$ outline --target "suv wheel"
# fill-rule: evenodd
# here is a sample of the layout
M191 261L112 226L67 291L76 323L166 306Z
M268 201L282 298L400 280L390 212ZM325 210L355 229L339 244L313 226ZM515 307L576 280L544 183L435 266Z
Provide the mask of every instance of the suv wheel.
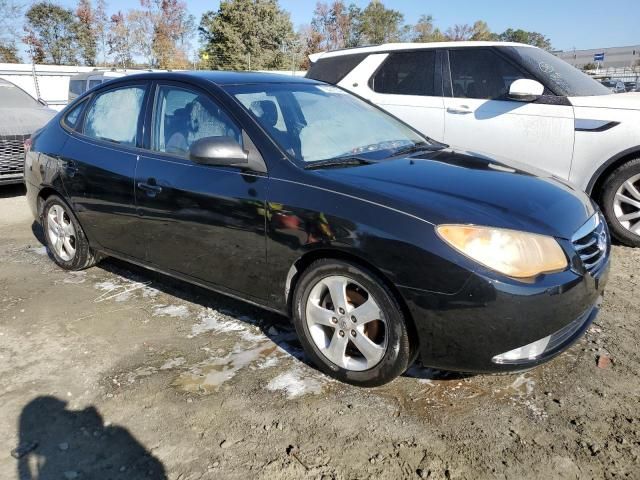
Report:
M59 196L51 195L44 203L41 223L43 228L47 246L57 264L65 270L81 270L94 265L98 259L96 254L91 248L83 231L68 205Z
M617 169L608 177L603 186L602 206L613 235L619 241L629 246L640 247L640 157L626 163Z
M415 357L412 349L404 316L393 294L375 274L349 262L328 259L315 261L303 274L295 290L293 319L296 330L307 355L320 370L339 380L359 386L372 387L387 383L403 373Z

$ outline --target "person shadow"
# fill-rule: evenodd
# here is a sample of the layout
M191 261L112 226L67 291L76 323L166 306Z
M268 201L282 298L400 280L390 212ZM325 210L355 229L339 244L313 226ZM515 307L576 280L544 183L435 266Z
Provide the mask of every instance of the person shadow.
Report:
M148 451L126 428L115 425L105 425L102 417L94 405L81 410L69 410L66 402L53 396L40 396L29 402L22 410L19 421L19 445L11 454L18 459L18 478L22 480L77 479L109 480L114 479L142 479L163 480L167 478L163 464Z

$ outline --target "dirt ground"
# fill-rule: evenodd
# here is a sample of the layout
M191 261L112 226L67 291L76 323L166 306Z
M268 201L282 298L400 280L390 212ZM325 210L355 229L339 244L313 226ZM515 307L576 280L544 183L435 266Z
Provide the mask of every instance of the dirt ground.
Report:
M640 289L638 278L640 251L616 245L608 293L600 315L583 340L551 363L520 375L463 377L414 366L409 373L387 386L366 390L334 382L306 364L288 319L110 259L89 270L69 274L54 265L38 238L21 187L0 187L0 479L216 479L220 478L321 479L410 478L640 478ZM598 356L609 356L614 361L606 368L597 367Z

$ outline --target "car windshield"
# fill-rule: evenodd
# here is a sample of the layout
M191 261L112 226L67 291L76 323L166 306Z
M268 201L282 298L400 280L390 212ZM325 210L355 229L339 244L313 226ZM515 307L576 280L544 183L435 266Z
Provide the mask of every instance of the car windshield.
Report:
M41 107L41 106L37 101L26 92L9 82L0 81L0 107L7 108L18 108Z
M415 146L430 145L430 141L389 115L339 88L327 85L273 83L229 86L226 90L238 100L282 148L295 160L309 162L355 157L368 160L378 160L390 157L396 152L405 151Z
M524 47L502 47L517 61L522 64L535 74L544 79L546 84L550 86L558 95L567 96L591 96L611 94L610 90L589 76L550 53L538 48Z

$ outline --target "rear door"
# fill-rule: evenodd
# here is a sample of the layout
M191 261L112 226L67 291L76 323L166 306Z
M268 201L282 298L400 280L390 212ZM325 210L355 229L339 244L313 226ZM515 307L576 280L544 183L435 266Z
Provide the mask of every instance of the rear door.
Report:
M442 86L440 62L440 53L434 49L384 53L371 55L342 80L339 85L365 98L399 118L424 134L441 142L444 136L444 105L442 95Z
M137 221L134 199L134 180L137 158L140 151L147 84L139 82L99 91L90 99L81 119L77 119L81 124L76 131L65 125L70 135L64 147L61 162L64 187L79 220L90 239L105 248L118 253L138 258L144 258L144 245L136 227Z
M152 99L153 111L149 124L148 150L140 156L136 177L136 200L147 245L147 261L161 268L200 279L233 291L260 296L262 280L261 273L265 273L265 206L267 183L267 176L230 167L211 166L194 163L189 158L189 146L200 138L215 136L231 137L241 144L247 142L238 124L209 93L189 84L170 82L160 82L155 85Z
M507 95L511 83L518 78L536 79L527 72L492 48L474 48L451 49L448 53L450 72L445 72L445 127L444 142L455 148L479 154L523 162L548 171L564 178L568 178L572 159L574 139L574 109L565 98L554 96L549 92L539 100L530 103L510 100Z

